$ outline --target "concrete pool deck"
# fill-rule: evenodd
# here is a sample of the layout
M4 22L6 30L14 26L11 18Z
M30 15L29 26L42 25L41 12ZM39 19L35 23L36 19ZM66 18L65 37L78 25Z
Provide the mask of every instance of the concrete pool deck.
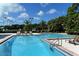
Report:
M4 42L13 36L17 34L15 33L0 33L0 35L7 35L7 36L1 39L0 40L0 44Z
M57 47L63 51L67 53L72 56L79 56L79 45L76 45L69 43L69 40L62 40L62 46L58 46L56 44L56 48ZM52 42L52 40L46 40L46 39L44 40L50 44L54 44ZM60 43L61 43L61 42L60 41Z
M69 41L64 42L63 40L62 47L62 48L66 50L71 52L71 54L73 54L75 56L79 56L79 45L75 45L68 42Z

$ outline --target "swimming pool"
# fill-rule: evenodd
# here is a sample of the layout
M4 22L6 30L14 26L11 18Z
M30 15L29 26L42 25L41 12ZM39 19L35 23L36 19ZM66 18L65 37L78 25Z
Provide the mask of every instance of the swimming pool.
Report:
M46 34L36 35L21 35L17 36L19 35L15 36L14 36L4 43L0 45L0 55L5 56L64 56L64 54L55 48L53 47L52 49L48 43L41 41L42 39L53 38L70 38L74 36L69 35L55 34L57 33L49 34L44 33Z

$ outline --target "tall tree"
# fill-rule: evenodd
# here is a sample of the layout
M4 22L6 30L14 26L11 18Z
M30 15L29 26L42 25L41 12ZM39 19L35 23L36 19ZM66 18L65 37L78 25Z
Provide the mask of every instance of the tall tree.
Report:
M74 31L79 32L79 4L77 3L74 4L72 4L72 6L68 8L67 16L68 18L66 24L66 30L69 32L76 32Z
M24 23L25 27L24 25L24 30L29 31L33 30L32 29L32 25L30 20L25 20Z
M49 21L48 20L48 25L49 31L60 32L64 31L64 22L66 18L65 16L61 16L61 17L56 18Z
M43 19L39 24L41 31L41 32L45 31L45 30L47 26L46 27L46 23Z

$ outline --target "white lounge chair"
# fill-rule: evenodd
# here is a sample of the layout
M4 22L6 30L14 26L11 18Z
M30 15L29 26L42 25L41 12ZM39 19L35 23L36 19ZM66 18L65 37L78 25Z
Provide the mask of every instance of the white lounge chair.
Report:
M32 35L32 31L30 31L29 34Z
M22 33L19 31L17 31L18 36L20 34Z
M73 40L69 40L69 43L76 44L74 45L79 45L79 37L76 36Z

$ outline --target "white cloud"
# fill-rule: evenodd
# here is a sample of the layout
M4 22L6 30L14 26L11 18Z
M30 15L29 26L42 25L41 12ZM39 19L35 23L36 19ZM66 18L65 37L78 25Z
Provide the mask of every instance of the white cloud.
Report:
M41 19L40 17L33 17L33 23L39 23Z
M45 14L44 13L41 9L37 14L37 15L41 16Z
M49 14L53 14L58 11L55 9L50 9L50 11L49 9L47 13Z
M38 17L32 17L36 20L40 20L40 18Z
M14 20L14 18L9 16L7 16L7 19L10 20Z
M28 18L30 16L26 13L22 13L17 17L20 18Z
M15 18L14 18L10 16L8 16L4 17L4 20L7 21L15 21Z
M1 3L0 6L0 20L3 20L3 18L6 25L7 23L6 24L7 20L10 22L15 22L15 24L18 19L16 16L14 19L13 15L10 15L10 13L15 13L13 14L20 13L22 14L18 15L21 17L28 17L28 14L26 13L22 13L23 12L27 11L26 10L23 6L17 3Z
M10 14L8 12L4 12L5 16L6 15Z
M15 22L15 18L11 17L12 16L8 16L4 18L4 20L5 24L9 25L14 23Z
M16 12L25 11L25 8L19 4L13 3L12 4L8 4L5 6L3 7L6 8L5 11L12 12Z
M4 15L8 15L10 11L11 12L14 13L18 12L25 11L25 8L19 4L15 3L1 3L0 6L0 16Z

